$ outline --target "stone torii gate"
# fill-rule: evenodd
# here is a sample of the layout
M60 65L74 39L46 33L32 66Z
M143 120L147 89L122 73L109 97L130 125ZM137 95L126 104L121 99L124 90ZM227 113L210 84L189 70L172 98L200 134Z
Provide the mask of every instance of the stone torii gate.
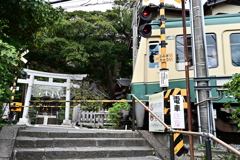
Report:
M71 120L69 120L70 102L70 91L71 85L74 85L71 82L71 80L82 80L85 76L86 78L87 74L60 74L45 72L38 71L27 69L22 70L25 71L27 73L28 77L27 79L18 79L18 83L21 83L28 84L27 92L25 98L24 106L30 106L30 103L33 85L35 84L53 86L66 87L66 99L65 118L63 122L63 124L69 125L71 122ZM29 107L24 107L22 118L20 118L19 122L16 124L21 125L30 125L30 123L28 115ZM33 78L35 78L36 77L43 77L48 79L48 81L39 81ZM67 81L62 83L60 82L54 82L54 79L62 79Z

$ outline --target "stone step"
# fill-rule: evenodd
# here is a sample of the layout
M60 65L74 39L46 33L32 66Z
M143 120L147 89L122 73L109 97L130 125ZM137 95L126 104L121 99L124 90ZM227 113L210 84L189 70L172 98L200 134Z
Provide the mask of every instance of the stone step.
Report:
M143 138L40 138L28 137L24 137L20 136L22 137L17 137L16 142L16 147L19 148L31 148L56 147L91 147L89 146L104 147L108 146L111 147L122 147L127 146L125 147L132 146L150 146L148 142Z
M20 130L18 136L32 137L45 138L94 138L92 137L97 138L139 138L140 136L139 132L135 131L134 132L129 130L115 130L111 131L101 130Z
M154 152L151 147L74 147L70 148L16 148L14 154L15 160L32 160L63 159L87 159L87 158L91 159L110 158L110 159L122 157L142 157L151 156L155 153Z

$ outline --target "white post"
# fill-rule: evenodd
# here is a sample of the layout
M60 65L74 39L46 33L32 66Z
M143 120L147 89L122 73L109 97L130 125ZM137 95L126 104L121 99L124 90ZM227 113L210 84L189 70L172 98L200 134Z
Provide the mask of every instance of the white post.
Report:
M30 75L30 81L28 85L27 94L25 98L25 101L24 106L29 106L31 98L32 89L34 81L34 75ZM30 125L30 123L28 115L29 107L24 107L22 118L20 118L18 123L16 124L19 125Z
M65 114L65 120L63 122L64 125L70 125L71 124L71 120L69 120L70 108L70 90L71 80L69 77L67 80L66 95L66 99L67 103L66 101Z

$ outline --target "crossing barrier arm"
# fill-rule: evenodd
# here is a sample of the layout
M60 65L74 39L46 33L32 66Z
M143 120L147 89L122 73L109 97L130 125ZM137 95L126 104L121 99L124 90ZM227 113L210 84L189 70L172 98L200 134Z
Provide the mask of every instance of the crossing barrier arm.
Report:
M92 103L97 102L107 102L111 103L120 102L132 102L132 100L69 100L71 101L63 100L33 100L29 102L34 103L46 103L44 102L49 103L56 102L54 103L59 102L74 102L78 103L83 102L94 102ZM138 100L140 101L135 100L135 102L140 102L138 101L144 102L148 102L148 100Z

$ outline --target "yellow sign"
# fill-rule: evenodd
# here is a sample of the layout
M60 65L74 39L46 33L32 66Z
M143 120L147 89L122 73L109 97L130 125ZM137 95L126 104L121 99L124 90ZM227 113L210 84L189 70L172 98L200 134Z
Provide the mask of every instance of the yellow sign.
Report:
M160 62L164 62L173 61L173 55L171 52L170 54L166 54L154 55L154 63Z
M181 3L183 1L181 0L175 0L176 2Z

